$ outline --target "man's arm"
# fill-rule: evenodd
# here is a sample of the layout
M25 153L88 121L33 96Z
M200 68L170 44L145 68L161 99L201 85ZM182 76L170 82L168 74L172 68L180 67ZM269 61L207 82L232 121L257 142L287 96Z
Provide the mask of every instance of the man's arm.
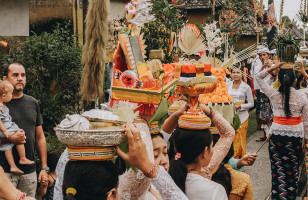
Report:
M37 148L40 158L41 162L41 166L42 168L46 168L47 166L47 148L46 141L42 126L36 126L35 130L36 144ZM43 175L46 175L44 176L48 177L48 175L47 171L43 170L42 169L39 175L38 181L40 182Z

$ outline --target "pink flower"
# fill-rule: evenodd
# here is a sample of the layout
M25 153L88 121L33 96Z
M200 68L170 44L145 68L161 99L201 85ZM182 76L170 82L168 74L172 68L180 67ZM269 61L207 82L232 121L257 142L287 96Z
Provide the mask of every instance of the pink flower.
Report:
M126 10L127 10L129 13L134 14L136 13L136 9L134 5L130 3L129 3L125 5Z
M245 6L244 9L247 10L247 6Z

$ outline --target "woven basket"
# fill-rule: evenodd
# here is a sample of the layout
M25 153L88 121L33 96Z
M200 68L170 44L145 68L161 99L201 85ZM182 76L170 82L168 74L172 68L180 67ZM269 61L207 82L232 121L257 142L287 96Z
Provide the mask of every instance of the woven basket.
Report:
M68 129L54 128L54 129L59 140L61 142L66 145L72 146L89 147L95 147L114 146L118 145L122 142L128 140L123 129L98 130L88 130L84 131L72 130Z

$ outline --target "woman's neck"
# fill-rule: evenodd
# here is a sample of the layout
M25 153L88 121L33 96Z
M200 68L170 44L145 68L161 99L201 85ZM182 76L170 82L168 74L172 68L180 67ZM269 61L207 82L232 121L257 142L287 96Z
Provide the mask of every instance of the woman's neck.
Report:
M193 164L187 164L186 166L188 174L189 173L201 175L201 167L200 165L196 163L191 163Z
M241 79L237 80L234 80L233 83L235 85L240 85L242 81Z

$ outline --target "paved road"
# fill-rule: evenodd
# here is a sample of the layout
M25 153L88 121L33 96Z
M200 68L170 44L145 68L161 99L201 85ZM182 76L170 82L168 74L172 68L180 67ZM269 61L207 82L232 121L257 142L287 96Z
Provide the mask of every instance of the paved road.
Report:
M271 190L271 172L269 156L268 151L268 143L263 146L263 148L259 151L257 159L252 167L245 167L245 172L250 175L251 181L252 181L254 196L254 200L265 200L265 199L269 200L272 198L267 198ZM257 139L263 136L263 134L260 130L249 137L247 141L247 153L255 153L259 148L262 144L262 142L256 142L256 138ZM297 200L299 200L302 198L297 198Z
M268 144L265 144L258 154L258 158L257 159L252 167L245 167L245 172L250 175L251 181L252 181L254 196L254 200L265 200L271 190L271 171L268 150ZM254 153L259 149L262 144L262 142L256 142L256 138L257 139L263 136L263 132L259 131L254 134L248 138L247 143L247 153Z

